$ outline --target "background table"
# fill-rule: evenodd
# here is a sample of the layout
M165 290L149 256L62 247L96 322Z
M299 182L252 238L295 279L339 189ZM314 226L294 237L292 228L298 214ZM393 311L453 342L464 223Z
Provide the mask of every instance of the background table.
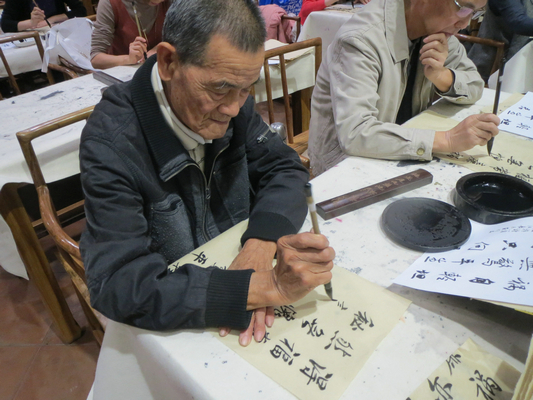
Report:
M317 37L322 38L322 59L326 60L327 49L333 40L337 32L344 23L351 18L354 13L360 10L363 7L357 7L346 11L337 11L326 8L325 10L312 12L307 18L302 28L298 41L301 41Z
M6 46L8 48L3 48L3 51L13 75L15 75L26 72L40 70L42 66L42 61L37 46L34 44L24 47ZM0 62L0 78L8 77L4 64ZM45 47L45 43L43 41L43 48Z
M379 346L341 398L345 399L372 400L378 399L405 400L418 385L454 351L470 337L484 348L522 371L533 329L533 317L516 311L471 299L419 291L391 284L394 279L422 254L399 246L389 240L380 229L379 220L385 206L398 199L409 197L430 197L451 203L451 194L457 180L471 171L457 165L437 160L427 163L377 160L351 157L313 180L314 198L319 202L423 167L434 175L433 183L404 194L324 222L319 218L322 231L336 251L335 264L413 301L404 317ZM150 332L109 321L98 363L95 380L89 399L99 400L109 398L135 400L178 398L213 399L295 399L292 395L234 353L209 333L188 331L168 332ZM473 108L492 104L493 92L489 91ZM432 110L446 109L450 105L440 101ZM302 231L310 230L310 222L306 221Z
M533 62L533 41L531 41L512 57L505 65L501 89L507 92L513 92L524 93L528 91L533 91L533 74L532 70ZM497 82L498 70L488 79L488 84L490 88L495 89Z

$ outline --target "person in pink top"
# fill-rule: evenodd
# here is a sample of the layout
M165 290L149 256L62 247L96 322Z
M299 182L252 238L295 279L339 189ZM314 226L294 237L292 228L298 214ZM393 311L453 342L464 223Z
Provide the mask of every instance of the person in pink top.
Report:
M303 0L303 2L299 16L301 20L301 24L303 25L307 17L311 12L315 11L319 11L338 2L340 0ZM370 2L370 0L355 0L354 3L359 3L366 4Z

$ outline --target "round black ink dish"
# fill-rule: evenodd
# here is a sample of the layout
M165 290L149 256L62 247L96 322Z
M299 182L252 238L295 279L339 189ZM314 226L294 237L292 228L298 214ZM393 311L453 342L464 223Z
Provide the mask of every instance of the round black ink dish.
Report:
M471 233L471 224L467 217L452 205L435 199L417 197L397 200L386 207L381 218L381 226L386 235L395 242L410 249L425 252L441 252L458 248L467 241Z
M479 172L466 175L458 180L453 196L454 205L463 212L469 219L485 224L495 224L518 218L533 216L533 185L514 177L498 173Z

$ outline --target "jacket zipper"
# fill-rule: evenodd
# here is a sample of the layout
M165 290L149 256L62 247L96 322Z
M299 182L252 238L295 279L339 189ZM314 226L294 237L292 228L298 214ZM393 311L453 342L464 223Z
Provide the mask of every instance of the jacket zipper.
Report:
M228 148L230 144L228 144L218 152L214 158L211 170L209 176L208 180L205 175L201 170L197 164L192 164L197 167L204 178L204 191L205 195L203 211L202 216L202 232L206 241L208 241L212 238L207 234L206 225L206 219L207 211L209 207L209 202L211 195L210 189L210 185L216 161L220 154Z

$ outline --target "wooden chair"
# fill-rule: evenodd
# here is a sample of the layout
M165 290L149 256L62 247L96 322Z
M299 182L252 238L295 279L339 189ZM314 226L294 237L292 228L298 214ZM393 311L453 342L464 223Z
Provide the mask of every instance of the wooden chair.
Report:
M303 164L309 169L310 165L309 159L302 155L307 149L309 133L308 128L310 116L310 97L304 102L308 103L303 107L308 109L302 111L300 118L307 120L302 125L305 130L299 134L295 135L293 127L293 110L291 106L290 96L288 92L286 64L284 55L293 51L313 47L315 48L315 78L321 63L322 53L322 42L321 38L315 38L304 41L295 43L269 50L265 54L264 65L265 83L267 95L267 100L269 120L270 125L274 122L274 106L272 96L272 86L268 59L279 56L285 115L286 116L287 144L298 153Z
M97 342L101 345L105 327L105 318L91 307L83 263L81 257L78 243L66 233L60 222L60 216L74 213L76 209L83 208L83 200L57 213L32 144L32 140L58 129L89 118L95 106L91 106L82 110L66 115L17 133L17 137L37 191L42 222L57 246L57 255L59 260L71 279L83 310Z
M471 37L472 36L477 37L480 28L481 22L479 19L472 19L470 22L469 29Z
M301 18L298 16L290 16L285 14L281 16L281 20L292 20L296 21L296 40L297 40L300 34L301 28Z
M492 40L493 39L480 38L476 36L471 36L457 33L459 34L454 34L459 41L479 44L494 47L497 49L493 64L491 70L490 75L492 75L499 67L502 58L503 58L505 47L505 43L503 42Z
M35 31L29 31L27 32L18 32L7 35L0 38L0 44L31 38L35 40L36 45L40 55L42 61L44 54L44 49L41 41L39 32ZM11 85L16 94L19 95L22 94L18 85L15 77L10 68L7 60L1 48L0 49L0 57L5 67ZM46 74L48 80L50 84L54 84L55 82L51 72L49 70Z

